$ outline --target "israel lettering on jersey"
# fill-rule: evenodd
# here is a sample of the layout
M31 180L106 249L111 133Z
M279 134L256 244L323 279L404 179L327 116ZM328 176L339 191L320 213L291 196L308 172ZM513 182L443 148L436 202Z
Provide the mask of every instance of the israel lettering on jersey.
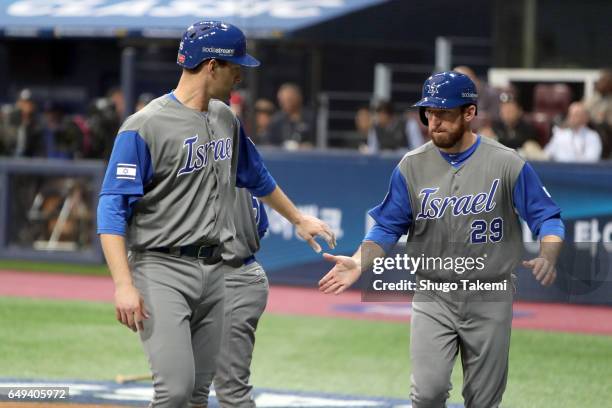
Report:
M497 178L492 183L488 192L483 192L476 194L468 194L460 196L440 197L432 198L440 188L425 188L420 191L419 197L423 197L421 204L420 211L417 215L416 219L438 219L443 217L447 209L452 208L450 212L452 216L469 215L476 215L490 212L496 207L495 195L501 179Z
M184 164L177 174L177 177L195 172L200 170L207 166L210 152L212 152L214 161L225 160L231 159L232 153L232 139L230 138L215 139L194 147L199 137L196 133L196 135L185 139L182 147L187 150L187 154Z

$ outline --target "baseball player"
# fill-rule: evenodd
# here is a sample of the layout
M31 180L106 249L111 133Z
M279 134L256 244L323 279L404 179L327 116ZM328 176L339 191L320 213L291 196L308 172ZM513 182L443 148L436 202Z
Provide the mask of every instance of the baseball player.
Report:
M235 235L234 219L230 215L235 196L235 186L247 188L296 225L296 233L316 249L321 249L313 237L322 236L333 247L335 239L329 227L316 218L302 215L277 185L266 169L253 145L246 137L237 119L225 103L233 86L241 80L240 66L255 67L260 63L247 53L245 36L236 26L214 21L204 21L191 25L183 35L176 62L183 68L176 90L149 103L145 108L126 119L116 138L102 187L98 207L98 231L105 256L115 284L116 317L121 323L138 332L153 374L154 392L152 407L206 407L210 383L215 373L223 326L224 273L230 269L222 260L222 245Z
M249 383L251 362L255 339L255 332L260 318L266 306L268 295L268 281L264 270L254 257L259 248L259 241L268 228L268 219L263 203L244 189L238 189L234 209L236 232L235 238L225 244L224 261L231 269L225 273L225 315L224 328L216 375L214 381L216 396L221 406L231 408L256 407L252 395L252 387Z
M397 241L401 235L408 234L406 251L413 247L425 254L451 253L484 257L484 269L465 272L465 279L475 278L489 282L509 281L522 253L522 236L518 215L528 223L530 230L540 238L540 256L523 263L543 285L552 285L556 276L555 265L564 237L564 229L559 210L546 191L532 168L513 150L471 131L470 124L477 114L477 93L473 82L465 75L451 71L435 74L425 81L421 100L415 106L419 108L422 121L428 126L431 142L406 154L393 172L388 193L383 202L369 212L376 222L365 238L360 248L352 257L324 255L334 266L318 283L324 293L340 293L356 281L375 259L383 256ZM413 312L411 322L411 399L414 407L444 407L451 387L450 377L456 356L460 351L464 374L463 397L467 408L499 407L506 384L512 313L513 284L507 290L493 291L460 290L454 292L423 288L419 282L451 280L458 270L416 270L417 289L413 298Z

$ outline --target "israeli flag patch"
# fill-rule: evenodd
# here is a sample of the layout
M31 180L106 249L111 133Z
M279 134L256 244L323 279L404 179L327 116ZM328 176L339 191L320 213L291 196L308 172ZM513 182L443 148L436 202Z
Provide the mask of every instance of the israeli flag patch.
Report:
M116 178L119 179L135 180L136 176L136 165L132 164L118 163L117 165Z

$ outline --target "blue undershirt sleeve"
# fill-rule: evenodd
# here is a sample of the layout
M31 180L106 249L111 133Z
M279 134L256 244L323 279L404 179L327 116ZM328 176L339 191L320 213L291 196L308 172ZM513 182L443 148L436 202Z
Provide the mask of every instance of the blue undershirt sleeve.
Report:
M274 179L266 168L260 155L252 141L247 136L241 124L240 126L239 143L236 182L236 187L247 188L255 197L263 197L272 193L275 189L277 185Z
M127 222L131 216L133 208L138 199L144 195L144 188L153 179L153 167L149 150L147 144L137 131L124 131L117 135L101 189L97 212L97 234L106 234L125 235Z
M540 238L546 235L556 235L563 239L564 237L564 227L561 218L561 209L556 205L536 174L533 168L529 163L525 163L516 181L513 192L513 203L519 215L528 225L533 234Z
M407 233L412 222L413 217L406 180L398 168L393 171L388 192L382 203L370 210L369 215L374 219L376 223L365 236L364 241L373 241L383 248L387 252L394 246L401 236Z
M559 216L555 218L551 218L544 221L540 227L539 238L549 235L554 235L560 237L563 241L565 238L565 228L562 220Z

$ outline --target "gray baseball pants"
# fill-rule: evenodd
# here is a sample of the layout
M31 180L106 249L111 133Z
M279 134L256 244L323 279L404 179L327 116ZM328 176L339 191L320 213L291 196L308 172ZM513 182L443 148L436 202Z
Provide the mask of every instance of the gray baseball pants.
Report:
M139 333L153 376L154 398L150 406L164 408L182 408L188 406L206 407L210 386L216 370L216 361L219 351L223 326L224 273L229 269L220 262L210 265L194 258L174 256L156 252L131 252L129 259L134 283L144 300L145 305L150 317L144 321L144 330Z
M416 293L413 299L410 350L412 364L411 385L411 399L414 408L444 408L452 386L450 379L456 356L460 351L463 370L464 384L462 392L466 408L497 408L501 402L507 379L512 313L512 301L491 301L477 300L457 302L431 298L422 294Z
M221 347L214 384L216 395L221 407L226 408L239 408L256 407L252 394L252 385L249 384L250 368L255 341L255 333L259 319L265 309L269 290L267 277L263 268L256 262L225 272L225 322Z

